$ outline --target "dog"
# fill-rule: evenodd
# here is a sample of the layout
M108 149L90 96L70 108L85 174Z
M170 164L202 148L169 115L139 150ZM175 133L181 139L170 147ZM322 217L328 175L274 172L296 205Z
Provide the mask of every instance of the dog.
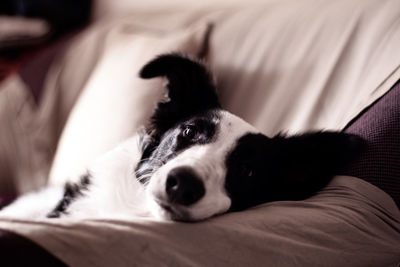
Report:
M68 183L63 187L54 187L23 197L4 210L5 214L27 213L24 204L29 203L43 208L33 216L53 218L73 217L132 216L151 216L159 219L190 222L199 221L227 212L240 211L266 202L288 200L303 200L313 195L320 190L336 175L357 158L365 145L360 137L342 132L324 131L312 132L290 136L279 134L271 138L265 135L245 121L221 108L212 76L204 64L192 58L178 54L165 54L157 57L145 65L140 72L140 77L147 79L166 76L167 101L158 103L150 120L144 131L135 135L96 161L78 183Z

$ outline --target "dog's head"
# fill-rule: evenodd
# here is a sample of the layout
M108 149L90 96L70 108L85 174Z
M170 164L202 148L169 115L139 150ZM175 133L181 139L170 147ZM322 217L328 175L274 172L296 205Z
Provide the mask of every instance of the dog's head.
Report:
M152 117L147 131L148 135L143 144L143 157L137 168L137 177L146 187L147 196L153 213L159 218L187 221L201 220L224 212L241 210L262 203L279 200L298 200L307 198L327 184L329 180L358 155L364 142L356 136L335 132L317 132L289 137L277 136L270 138L262 134L252 126L233 114L221 109L212 79L206 68L198 62L176 54L161 55L144 66L140 73L141 77L147 79L164 75L168 80L167 90L169 101L159 103Z

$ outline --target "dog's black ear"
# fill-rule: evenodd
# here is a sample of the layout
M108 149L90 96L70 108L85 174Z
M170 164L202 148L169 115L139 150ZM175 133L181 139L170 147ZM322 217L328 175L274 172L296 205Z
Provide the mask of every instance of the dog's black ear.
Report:
M159 56L144 66L140 72L140 77L147 79L162 76L166 77L168 81L167 88L169 101L159 103L151 119L152 135L159 136L173 126L179 121L206 110L220 107L215 87L210 74L203 64L178 54L167 54Z
M225 187L232 201L231 210L241 210L259 204L272 201L287 200L302 200L311 196L324 187L335 175L339 175L350 163L358 157L365 145L364 140L357 136L338 132L316 132L288 137L280 135L270 138L262 134L248 134L239 139L235 148L227 158L227 173Z
M334 175L342 174L346 167L360 155L366 145L365 141L358 136L339 132L316 132L285 138L287 137L277 136L271 139L268 147L275 155L269 154L273 174L277 179L271 182L280 190L275 191L280 194L285 199L304 199L310 196L323 187L329 182Z

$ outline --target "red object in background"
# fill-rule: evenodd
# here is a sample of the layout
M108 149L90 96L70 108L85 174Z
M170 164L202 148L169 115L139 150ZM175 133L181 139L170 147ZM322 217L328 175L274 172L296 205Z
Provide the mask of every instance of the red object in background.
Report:
M10 62L2 58L0 58L0 81L1 81L11 72L15 69L14 62Z
M41 51L45 49L50 43L43 42L43 44L30 47L13 51L12 50L8 51L0 51L0 81L1 81L11 74L18 71L21 65L22 65Z
M35 53L35 48L31 48L31 49L21 52L17 55L13 55L12 57L8 54L4 53L0 54L0 82L4 79L9 75L17 71L22 64Z

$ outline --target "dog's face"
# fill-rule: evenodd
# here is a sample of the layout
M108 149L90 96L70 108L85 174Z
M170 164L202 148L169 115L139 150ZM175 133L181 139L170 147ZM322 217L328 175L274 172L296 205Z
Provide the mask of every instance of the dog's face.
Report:
M220 108L213 83L204 66L199 63L178 55L165 55L157 58L145 66L140 73L143 78L150 78L158 76L165 76L169 79L168 90L169 102L159 103L148 129L149 140L143 144L143 157L137 168L137 178L146 185L147 198L152 211L158 218L186 221L201 220L228 211L237 211L262 203L278 200L295 200L307 198L320 189L359 152L363 142L357 137L340 133L322 132L300 135L287 138L280 136L269 138L249 124L236 116Z
M257 132L252 126L239 118L225 111L219 110L210 110L204 113L200 114L178 124L164 134L159 144L152 154L146 164L152 168L156 168L149 179L147 187L148 198L156 215L167 218L183 220L195 220L204 219L216 214L227 211L230 207L232 202L225 186L229 161L228 160L237 146L238 139L248 133Z

